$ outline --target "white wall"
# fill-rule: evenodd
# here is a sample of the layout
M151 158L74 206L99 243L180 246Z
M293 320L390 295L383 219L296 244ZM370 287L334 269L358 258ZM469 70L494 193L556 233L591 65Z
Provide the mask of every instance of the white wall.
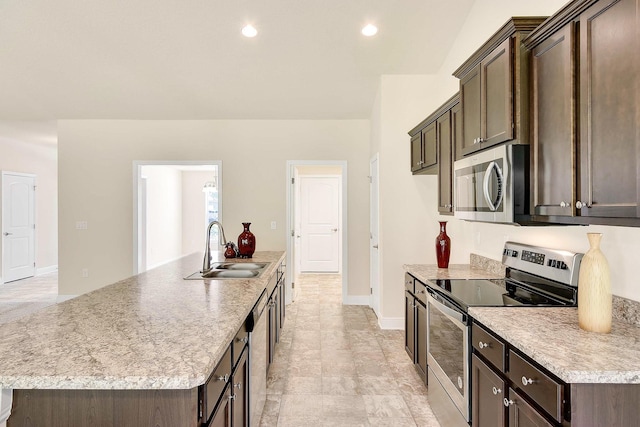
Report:
M368 120L222 121L193 121L171 120L162 121L60 120L58 130L60 205L60 294L81 294L130 276L133 270L133 160L221 160L223 164L223 224L228 237L240 234L242 221L252 222L251 230L256 236L256 250L286 250L286 160L346 160L348 164L349 295L367 295L369 291L368 278L368 162L370 125ZM73 226L78 218L89 222L89 230L78 231ZM81 278L81 268L89 268L89 278ZM275 230L270 229L271 220L281 225Z
M451 74L512 16L547 16L554 13L565 4L564 0L525 1L477 0L441 68L438 74L425 76L382 76L371 116L371 131L370 154L380 152L380 204L381 316L386 319L403 318L403 263L435 263L435 238L438 233L438 219L449 221L447 229L452 241L451 263L468 263L470 252L476 253L499 260L505 239L583 252L589 249L585 233L593 231L603 232L602 250L608 258L611 269L614 294L640 301L637 274L634 264L640 249L640 228L595 226L585 227L524 227L466 222L437 214L437 178L433 176L412 176L410 172L410 156L408 131L425 118L459 89L459 81Z
M207 181L212 181L214 177L214 172L210 171L205 172L199 171L182 171L182 253L185 254L196 252L204 253L206 228L205 197L202 188ZM235 235L226 235L227 240L234 240Z
M146 184L147 188L146 224L147 248L147 269L151 269L157 266L176 259L183 255L182 248L182 227L183 223L182 212L183 207L182 198L182 172L170 166L162 166L150 165L142 167L141 175L147 178Z
M58 192L57 169L57 150L55 145L45 144L29 143L0 136L0 171L15 172L35 174L37 190L35 196L36 213L35 217L36 225L36 272L49 271L58 267L58 207L57 202ZM0 261L2 258L2 248L0 244ZM2 224L0 214L0 230Z

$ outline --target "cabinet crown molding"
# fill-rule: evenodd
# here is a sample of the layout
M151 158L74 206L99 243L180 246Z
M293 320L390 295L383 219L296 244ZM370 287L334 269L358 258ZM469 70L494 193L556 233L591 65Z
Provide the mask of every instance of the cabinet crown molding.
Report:
M530 17L512 17L486 42L477 50L472 54L470 58L461 65L458 69L453 72L454 77L461 78L479 64L485 56L496 48L509 37L519 32L528 33L532 31L547 19L547 17L528 16Z
M422 129L432 122L433 122L444 113L449 110L460 101L460 96L458 91L455 94L436 110L432 113L429 116L408 132L409 136L413 136L420 132Z

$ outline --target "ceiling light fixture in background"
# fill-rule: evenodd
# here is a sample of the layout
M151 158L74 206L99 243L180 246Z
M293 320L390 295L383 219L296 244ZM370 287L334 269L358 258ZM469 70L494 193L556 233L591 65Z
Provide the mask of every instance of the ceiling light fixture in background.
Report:
M246 37L251 38L256 36L258 32L257 29L250 24L249 24L242 28L242 34Z
M361 31L363 35L369 37L373 36L378 33L378 29L375 25L371 24L368 24L364 27L363 27Z

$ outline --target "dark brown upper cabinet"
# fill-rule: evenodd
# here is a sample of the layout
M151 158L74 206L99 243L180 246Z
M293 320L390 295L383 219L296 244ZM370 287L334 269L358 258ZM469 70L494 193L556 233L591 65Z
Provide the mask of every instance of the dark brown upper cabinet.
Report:
M640 53L640 0L577 0L568 4L523 40L525 47L531 50L532 87L532 193L534 210L532 220L536 222L625 225L640 226Z
M413 174L438 174L438 211L442 214L453 214L453 162L456 157L456 147L461 138L461 122L459 102L459 94L456 94L409 132L411 139L411 170Z
M527 51L521 47L521 39L544 21L545 17L513 17L452 74L460 80L460 92L462 116L462 132L461 151L456 158L508 141L525 144L529 142L528 116L529 112Z

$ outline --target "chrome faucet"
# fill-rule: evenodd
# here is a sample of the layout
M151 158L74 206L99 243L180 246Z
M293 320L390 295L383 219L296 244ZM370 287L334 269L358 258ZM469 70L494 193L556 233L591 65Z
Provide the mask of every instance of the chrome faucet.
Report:
M214 220L210 222L207 228L206 237L206 244L204 257L203 264L202 273L205 273L211 270L211 261L210 238L211 230L214 225L217 225L219 232L219 242L220 246L225 247L226 239L222 225L220 222Z

